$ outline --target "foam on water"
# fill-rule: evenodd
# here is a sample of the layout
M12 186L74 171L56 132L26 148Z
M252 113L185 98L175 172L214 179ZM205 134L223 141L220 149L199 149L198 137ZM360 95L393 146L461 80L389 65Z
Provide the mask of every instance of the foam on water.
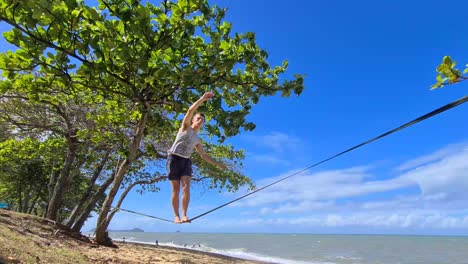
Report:
M250 260L266 262L270 263L291 264L337 264L332 262L308 262L293 260L284 259L275 257L271 257L256 253L249 252L244 248L220 249L209 247L203 244L197 245L182 245L171 242L166 243L159 243L159 245L164 246L186 249L194 250L202 252L213 253L232 257ZM127 240L128 241L143 244L154 245L154 243L132 240ZM121 239L115 239L121 241Z

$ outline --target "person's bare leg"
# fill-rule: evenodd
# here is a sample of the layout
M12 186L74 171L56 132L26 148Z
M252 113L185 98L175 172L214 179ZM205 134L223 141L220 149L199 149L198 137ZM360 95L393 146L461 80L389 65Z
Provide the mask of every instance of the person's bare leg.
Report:
M174 218L174 222L177 223L181 223L181 220L179 214L179 201L180 185L181 181L179 180L171 180L172 191L171 200L174 213L175 217Z
M189 218L187 217L187 213L188 207L190 200L190 185L191 177L189 176L183 176L181 177L182 189L183 192L182 197L182 222L190 222Z

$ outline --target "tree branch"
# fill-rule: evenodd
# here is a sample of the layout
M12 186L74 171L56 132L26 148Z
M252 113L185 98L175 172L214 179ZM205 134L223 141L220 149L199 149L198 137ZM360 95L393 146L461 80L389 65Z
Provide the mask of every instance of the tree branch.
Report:
M146 185L155 183L163 180L169 178L166 176L159 176L161 177L157 177L150 180L142 180L134 182L130 185L127 188L122 194L119 199L119 200L116 205L114 210L109 214L108 219L112 219L113 215L117 212L121 205L123 201L126 197L129 192L137 185L141 185L145 184Z

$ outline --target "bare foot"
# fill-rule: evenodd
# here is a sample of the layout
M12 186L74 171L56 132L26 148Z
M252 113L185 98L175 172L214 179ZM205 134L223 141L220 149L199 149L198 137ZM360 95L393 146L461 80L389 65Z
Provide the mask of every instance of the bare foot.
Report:
M174 221L174 223L178 224L181 223L180 217L179 216L175 216Z
M190 223L190 221L188 217L187 216L183 216L182 219L181 223Z

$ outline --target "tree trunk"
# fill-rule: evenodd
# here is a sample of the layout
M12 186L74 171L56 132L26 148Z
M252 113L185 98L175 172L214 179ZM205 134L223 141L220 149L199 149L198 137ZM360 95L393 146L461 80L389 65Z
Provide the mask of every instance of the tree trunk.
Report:
M28 213L27 212L29 208L30 199L31 197L29 188L27 188L24 193L24 198L22 207L22 211L20 212L24 213Z
M98 219L96 229L96 242L101 245L105 245L109 246L113 245L106 231L111 219L108 216L109 211L116 194L117 194L126 172L127 172L131 164L131 162L128 158L123 161L119 167L118 171L117 171L110 190L107 196L100 213Z
M70 174L74 161L76 157L77 144L76 135L74 134L67 137L68 144L68 148L66 157L64 165L56 182L54 188L51 200L50 199L46 217L52 220L56 222L57 218L58 212L62 204L65 191L65 187L67 186L70 179Z
M81 214L78 216L76 220L71 227L71 230L76 232L80 232L84 224L90 215L91 213L95 208L98 201L104 198L105 198L105 192L103 191L101 192L97 192L87 204L85 208L83 209ZM110 184L106 186L108 187Z
M110 178L103 183L98 191L91 198L88 202L86 206L77 219L72 225L71 230L79 232L93 210L99 200L105 197L105 192L110 185L113 181L115 173Z
M47 214L47 211L48 205L52 199L54 188L56 181L57 175L55 169L56 164L57 166L57 162L58 161L54 160L53 165L51 170L50 179L48 185L48 202L47 206L45 209L44 218Z
M22 210L23 203L22 194L22 190L21 186L20 186L17 191L18 191L18 207L16 211L18 212L22 212L23 208Z
M66 226L71 228L75 221L79 213L83 211L84 210L82 210L85 204L89 199L93 190L93 188L97 179L101 173L104 167L108 160L108 158L111 152L111 150L107 150L101 162L98 166L94 172L93 176L87 189L78 203L74 208L71 213L68 219L67 220Z
M119 189L125 175L131 165L135 160L137 156L139 147L144 134L144 130L146 125L148 113L146 108L142 116L135 129L135 135L129 146L127 158L121 163L117 171L111 188L107 196L100 213L98 219L96 229L96 242L101 245L105 245L112 246L112 242L107 233L107 228L110 223L111 219L108 215L113 201Z
M32 214L32 212L36 204L38 199L39 199L40 195L39 193L38 193L33 200L31 204L31 205L27 211L28 214Z

